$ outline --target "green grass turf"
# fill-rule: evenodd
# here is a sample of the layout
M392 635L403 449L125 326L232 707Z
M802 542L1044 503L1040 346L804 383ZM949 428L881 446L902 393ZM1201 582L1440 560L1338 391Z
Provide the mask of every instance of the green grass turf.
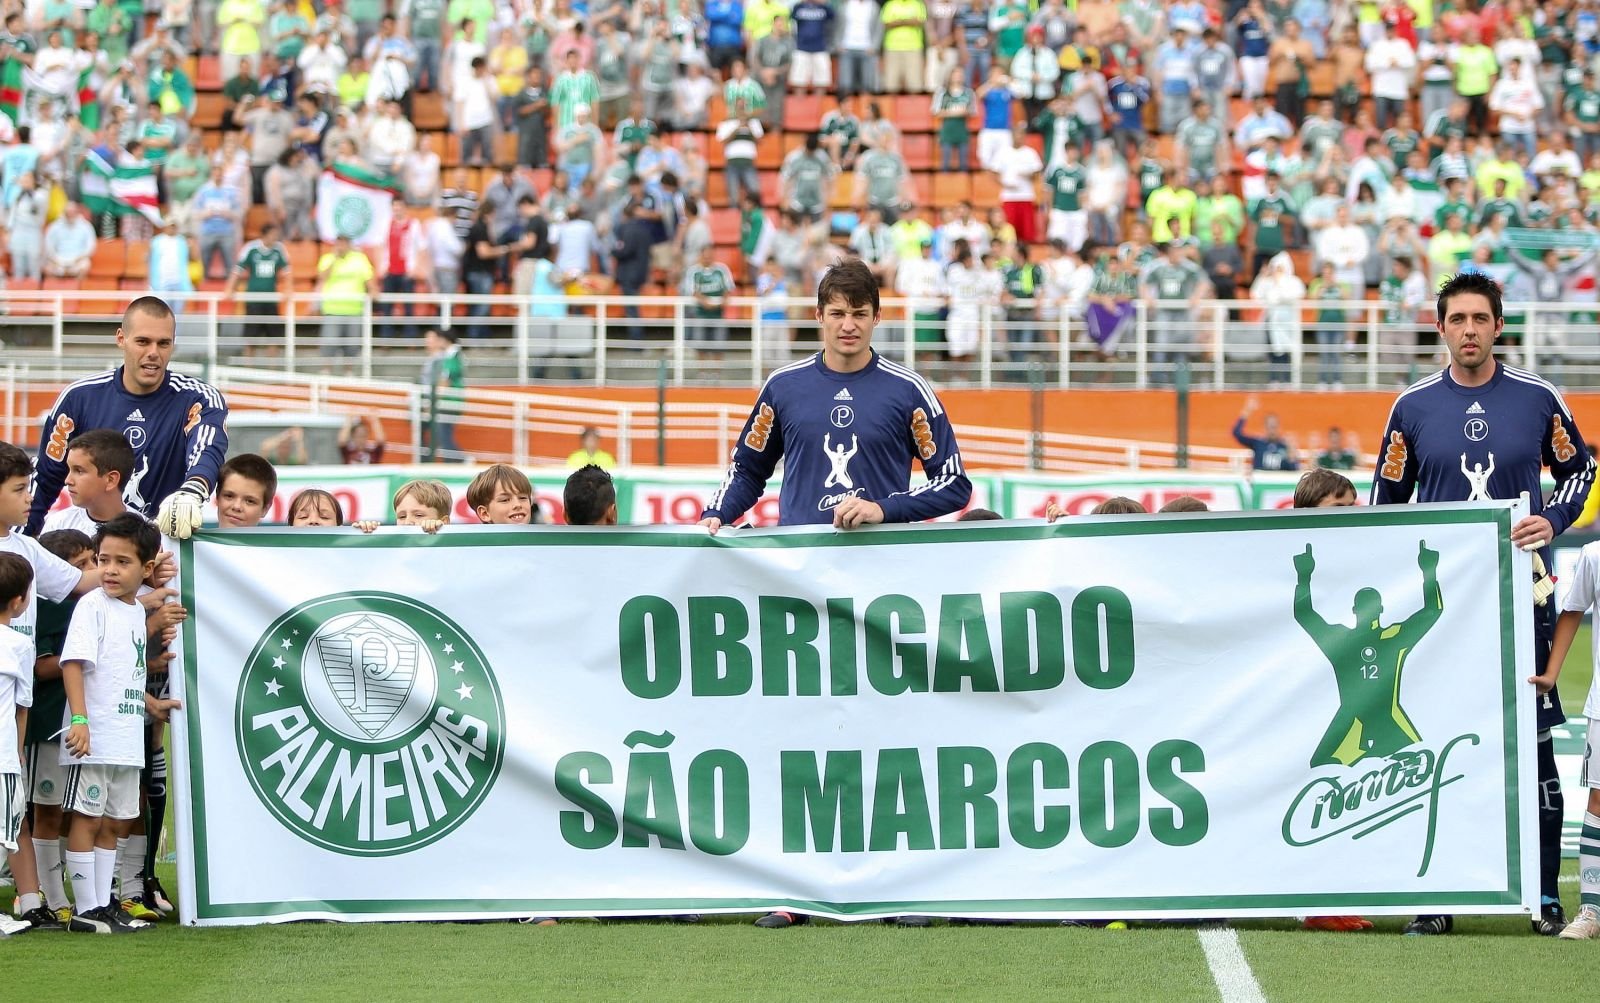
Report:
M572 921L550 929L508 924L315 924L226 929L182 929L168 922L149 934L111 938L36 933L0 943L5 999L43 999L70 983L74 999L126 995L131 976L159 1001L254 999L276 991L297 999L578 999L740 1000L784 994L832 1000L953 997L1214 1000L1218 997L1195 932L1184 928L1137 928L1123 932L1053 927L899 929L876 924L822 924L786 931L754 930L746 917L711 917L701 924ZM1596 960L1595 946L1535 938L1521 917L1464 917L1449 938L1399 937L1404 917L1377 918L1377 930L1362 934L1308 933L1287 919L1235 922L1246 957L1268 999L1338 1003L1356 1000L1463 1001L1568 997ZM1591 676L1589 627L1584 626L1563 669L1563 701L1569 713L1580 714ZM1569 913L1576 910L1577 884L1562 884ZM179 891L170 867L162 868L167 887ZM1563 874L1575 875L1575 861L1567 861Z

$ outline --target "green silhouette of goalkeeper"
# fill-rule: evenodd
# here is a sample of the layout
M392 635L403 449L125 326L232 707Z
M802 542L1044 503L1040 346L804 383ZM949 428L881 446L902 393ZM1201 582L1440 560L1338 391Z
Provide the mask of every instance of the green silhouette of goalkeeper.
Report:
M1438 552L1427 548L1425 541L1419 541L1418 565L1423 575L1423 607L1404 621L1384 627L1379 621L1383 613L1382 596L1376 589L1362 588L1354 594L1355 627L1331 624L1313 609L1310 579L1316 565L1310 544L1292 559L1298 576L1293 608L1296 621L1307 632L1333 666L1341 705L1311 758L1311 767L1334 764L1349 766L1369 756L1384 758L1420 740L1420 735L1400 704L1401 675L1406 658L1442 615L1442 594L1437 578Z

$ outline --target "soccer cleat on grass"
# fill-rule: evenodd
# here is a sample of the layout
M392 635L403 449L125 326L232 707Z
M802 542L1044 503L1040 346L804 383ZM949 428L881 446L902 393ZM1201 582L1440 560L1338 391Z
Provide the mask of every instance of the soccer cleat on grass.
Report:
M133 919L149 923L158 922L162 917L161 913L149 907L141 898L129 898L121 901L121 910Z
M28 921L34 931L65 931L65 922L70 916L70 910L63 910L67 915L63 917L44 906L39 906L22 915L21 919Z
M1578 940L1600 938L1600 911L1593 906L1584 906L1580 911L1577 917L1558 934L1559 939Z
M754 922L755 927L767 929L782 929L797 925L803 925L809 921L809 917L805 915L783 911L774 911L763 916Z
M1331 932L1358 932L1372 929L1374 924L1370 921L1358 916L1316 916L1306 918L1303 924L1304 929Z
M1453 917L1432 915L1430 916L1418 916L1406 925L1403 930L1405 936L1420 936L1441 935L1449 933L1453 930Z
M1530 925L1533 932L1539 935L1553 937L1560 935L1567 925L1566 919L1563 908L1559 902L1546 902L1541 907L1540 916L1530 921Z
M110 921L103 915L103 909L94 909L83 912L73 914L69 917L66 928L70 933L108 934L112 933Z
M0 913L0 939L30 932L33 928L31 923L24 919L18 919L4 913Z
M165 915L170 915L174 910L174 906L158 879L153 877L145 878L145 888L144 903L148 906Z
M133 918L126 912L116 906L104 906L100 910L111 925L113 933L130 933L147 931L154 929L153 925L147 922Z

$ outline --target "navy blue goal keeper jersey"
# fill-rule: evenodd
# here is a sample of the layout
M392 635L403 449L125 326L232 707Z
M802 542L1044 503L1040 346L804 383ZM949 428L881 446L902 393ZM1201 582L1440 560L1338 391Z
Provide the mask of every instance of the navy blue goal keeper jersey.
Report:
M1426 377L1402 392L1394 403L1379 449L1379 463L1371 495L1372 504L1404 503L1415 494L1419 502L1514 500L1525 491L1530 498L1530 514L1545 516L1558 537L1580 515L1594 479L1595 464L1570 411L1555 387L1533 374L1496 362L1496 372L1486 385L1467 388L1453 381L1447 369ZM1557 484L1548 501L1542 497L1541 468L1548 466Z
M784 466L780 496L780 525L831 524L835 507L854 495L880 504L887 523L922 521L961 510L972 494L949 419L932 388L921 376L874 353L870 363L857 373L838 373L824 366L820 353L778 370L769 377L736 444L726 476L703 514L730 525L760 498L781 457ZM913 462L920 462L928 481L912 490L910 476Z
M101 428L123 432L135 454L134 468L123 491L125 503L136 512L152 519L163 500L191 477L201 477L215 490L220 467L226 456L228 440L224 425L229 411L221 393L203 381L167 370L162 386L148 394L131 394L123 383L123 366L74 382L61 393L45 420L35 467L34 493L27 528L28 534L37 536L46 514L57 501L66 476L67 443L78 434Z

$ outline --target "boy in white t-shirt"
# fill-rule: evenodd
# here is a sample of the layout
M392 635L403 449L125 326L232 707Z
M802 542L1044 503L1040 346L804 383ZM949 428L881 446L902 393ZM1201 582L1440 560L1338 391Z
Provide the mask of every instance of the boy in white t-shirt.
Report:
M21 615L29 605L34 571L27 560L16 554L0 553L0 861L17 853L26 806L25 782L21 772L21 736L25 730L28 710L32 703L33 657L31 640L8 628L13 618ZM31 922L0 913L0 938L32 930Z
M134 469L135 455L124 434L110 429L96 429L75 436L67 443L65 488L72 503L71 507L48 513L42 531L73 529L92 536L100 525L127 510L123 495Z
M149 924L133 918L111 900L119 826L106 821L135 819L140 812L140 774L145 762L145 655L149 640L145 612L137 597L142 583L154 573L161 540L156 528L137 514L125 513L102 526L94 539L102 587L78 601L60 656L69 717L60 760L66 772L62 810L70 816L65 862L78 910L67 926L71 932L118 933L147 929Z
M99 585L99 570L83 572L45 550L37 541L16 530L27 522L31 501L32 464L27 454L13 444L0 442L0 552L21 556L32 567L34 584L22 613L11 618L8 629L24 637L27 643L29 663L33 661L37 616L37 601L42 598L56 602L92 590ZM25 917L46 920L29 826L24 823L18 849L11 861L16 882L18 911Z
M1594 939L1600 936L1600 749L1595 748L1600 739L1600 673L1596 673L1584 704L1584 715L1588 720L1588 739L1584 756L1582 782L1589 792L1579 843L1580 912L1558 935L1561 939ZM1556 625L1550 655L1543 673L1530 679L1541 695L1550 692L1554 686L1585 614L1596 609L1600 594L1600 542L1583 546ZM1596 632L1594 654L1596 664L1600 666L1600 632Z

